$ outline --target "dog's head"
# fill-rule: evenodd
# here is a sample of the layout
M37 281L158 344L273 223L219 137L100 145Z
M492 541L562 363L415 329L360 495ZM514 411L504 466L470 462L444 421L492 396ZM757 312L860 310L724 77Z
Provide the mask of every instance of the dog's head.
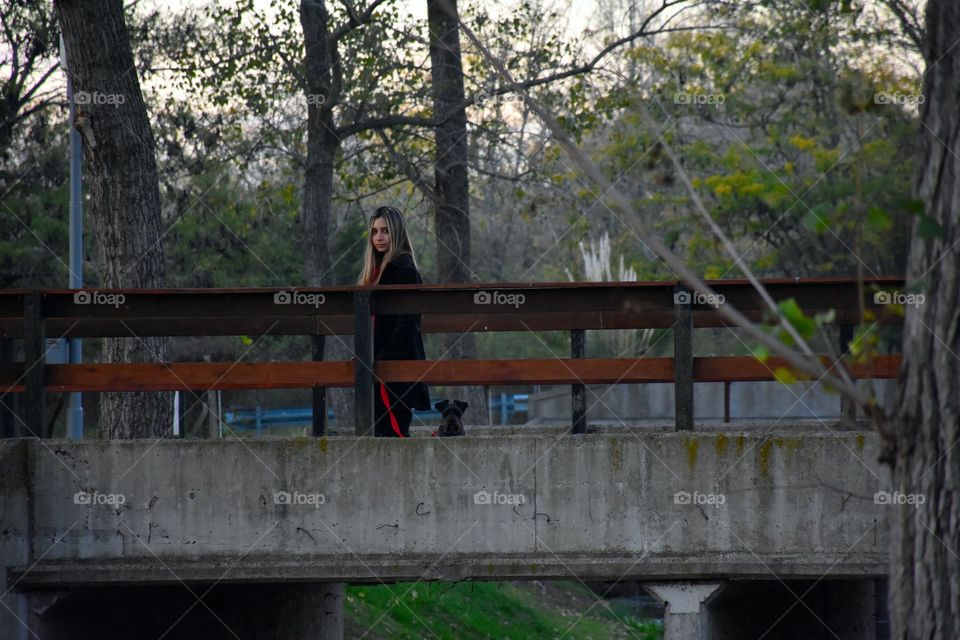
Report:
M462 419L463 412L469 407L468 403L457 400L452 401L444 400L433 405L441 414L441 423L437 434L441 437L461 436L465 434Z

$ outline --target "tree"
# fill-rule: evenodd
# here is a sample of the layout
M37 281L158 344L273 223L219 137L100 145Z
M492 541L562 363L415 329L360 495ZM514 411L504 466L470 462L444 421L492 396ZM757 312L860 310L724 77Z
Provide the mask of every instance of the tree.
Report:
M898 380L886 456L892 465L896 489L904 493L925 496L917 507L892 510L891 588L890 605L893 638L943 639L960 637L960 446L960 400L956 391L960 388L960 252L956 251L960 240L960 135L960 50L955 46L960 36L960 4L933 2L927 3L923 53L926 64L921 111L920 152L916 182L917 191L924 204L924 214L914 224L907 269L908 285L924 293L924 304L907 307L904 330L903 363Z
M41 112L56 104L61 97L58 90L50 86L47 81L58 69L57 43L59 34L55 18L43 3L2 0L0 4L0 28L5 45L0 56L0 67L2 78L0 82L0 157L5 159L16 129L33 115Z
M459 17L456 0L427 0L430 45L431 71L434 113L439 120L435 127L435 229L437 240L437 260L438 278L443 282L469 282L470 248L469 188L467 169L468 151L464 83L459 34Z
M160 196L153 135L140 88L121 0L90 2L83 0L57 0L56 8L64 38L68 64L79 108L74 125L81 133L89 197L89 214L92 219L98 256L97 269L100 287L164 288L165 269L160 212ZM100 404L101 432L111 438L162 437L170 432L172 411L170 394L139 393L103 393ZM104 362L167 362L167 339L131 337L106 340L104 351Z

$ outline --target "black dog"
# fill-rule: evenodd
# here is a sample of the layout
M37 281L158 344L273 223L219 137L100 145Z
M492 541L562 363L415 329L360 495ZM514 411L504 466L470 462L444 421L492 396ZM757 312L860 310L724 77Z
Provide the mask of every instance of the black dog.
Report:
M433 405L441 414L441 423L437 435L443 437L461 436L465 435L465 431L462 420L463 413L468 407L468 403L456 400L452 401L444 400Z

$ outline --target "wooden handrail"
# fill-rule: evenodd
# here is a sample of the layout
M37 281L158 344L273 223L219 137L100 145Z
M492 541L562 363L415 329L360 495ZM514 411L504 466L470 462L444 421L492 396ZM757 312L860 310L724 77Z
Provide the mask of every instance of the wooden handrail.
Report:
M342 288L295 288L300 296L324 295L322 304L276 304L275 297L292 289L234 289L98 290L101 297L123 295L123 304L75 304L75 290L44 289L35 292L42 295L49 336L78 337L109 337L163 335L323 335L352 333L352 296L360 287ZM422 313L425 332L500 331L638 328L670 328L673 323L675 282L639 283L501 283L493 285L393 285L371 289L376 313ZM812 314L834 309L837 324L859 323L859 305L856 280L828 278L794 280L775 278L762 280L775 301L793 297L802 309ZM708 281L732 305L753 321L764 322L765 304L745 280ZM0 290L0 337L23 337L24 290ZM727 321L707 305L692 304L693 327L726 326ZM507 291L525 296L521 305L474 303L478 293ZM865 305L883 323L899 324L903 319L868 296ZM865 283L888 289L903 286L903 277L870 278ZM82 290L92 296L95 290Z
M168 363L46 365L46 389L50 392L76 392L270 389L326 387L350 387L354 386L355 364L351 361L312 362ZM374 365L374 378L386 382L420 380L435 385L590 384L674 382L674 358L585 358L581 359L522 359L411 361L381 361ZM771 357L763 364L751 356L694 357L694 382L740 382L773 380L776 368L787 366L783 358ZM856 378L890 379L896 377L901 361L901 355L880 355L870 363L850 367ZM0 370L0 393L24 392L23 365L18 364ZM825 367L832 364L827 357L822 357Z
M585 431L584 384L674 382L678 428L693 428L693 383L772 380L776 369L786 364L774 357L764 364L749 356L694 358L692 335L695 328L729 326L726 318L677 282L552 283L548 282L307 288L10 290L0 291L0 393L25 393L27 426L37 433L43 423L44 392L307 388L314 389L315 434L323 433L325 387L353 387L357 393L356 433L369 432L375 379L389 381L420 380L437 385L571 384L574 404L573 423L577 432ZM311 335L313 361L274 363L153 363L46 365L43 350L44 338L64 337L216 336L221 335ZM424 333L504 331L571 331L571 359L373 362L370 314L421 314ZM844 353L861 318L861 304L879 324L901 324L903 319L892 307L874 300L873 292L903 289L903 276L866 278L864 289L855 278L761 279L773 300L794 299L807 314L834 312L833 323L840 327L840 349ZM586 357L585 329L671 329L676 358L600 359ZM773 322L763 300L747 280L708 280L707 284L724 300L754 322ZM855 378L895 378L901 356L877 356L870 364L847 367ZM326 335L352 335L355 362L322 362ZM10 362L11 339L23 340L28 366ZM855 410L844 400L844 419L855 417Z

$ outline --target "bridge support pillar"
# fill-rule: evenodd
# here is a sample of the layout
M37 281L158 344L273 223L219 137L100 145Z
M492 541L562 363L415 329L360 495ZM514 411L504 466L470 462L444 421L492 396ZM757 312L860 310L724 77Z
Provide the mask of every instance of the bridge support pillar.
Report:
M710 636L707 615L706 601L724 584L719 582L698 583L686 582L670 582L668 583L644 583L644 587L665 605L664 624L664 640L709 640Z

